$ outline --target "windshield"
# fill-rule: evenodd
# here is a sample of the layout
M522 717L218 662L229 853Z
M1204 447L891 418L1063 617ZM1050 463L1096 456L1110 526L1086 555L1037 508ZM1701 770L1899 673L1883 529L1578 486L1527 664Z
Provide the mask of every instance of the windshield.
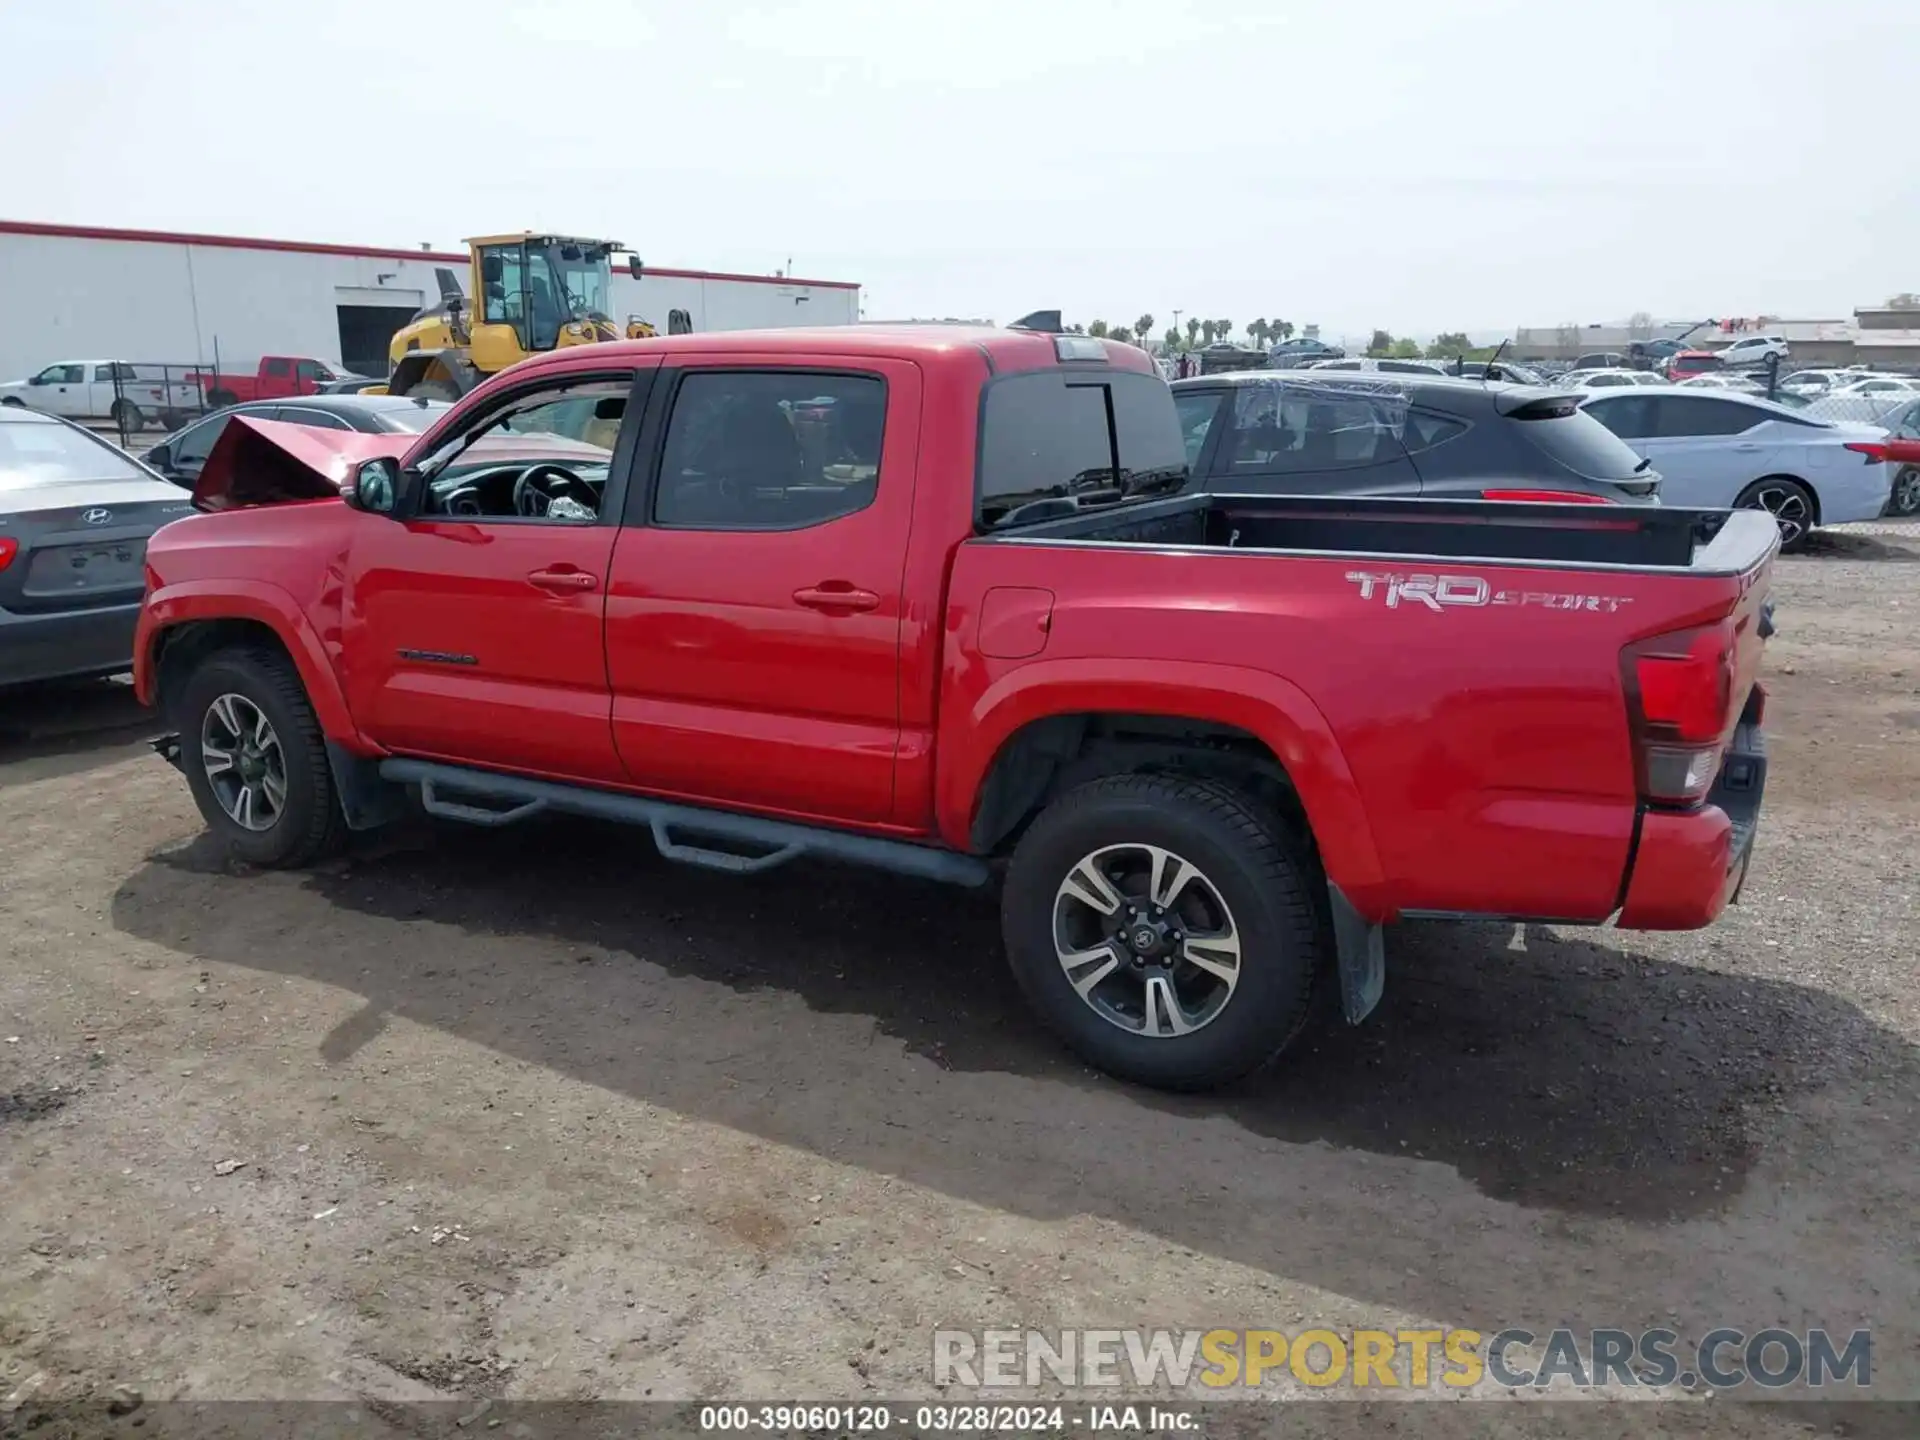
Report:
M64 424L49 421L29 420L0 422L0 492L58 484L153 478L130 459L104 442Z
M610 286L605 251L575 246L554 245L542 250L529 250L529 281L537 292L544 278L550 274L553 278L555 300L575 318L591 314L609 314Z

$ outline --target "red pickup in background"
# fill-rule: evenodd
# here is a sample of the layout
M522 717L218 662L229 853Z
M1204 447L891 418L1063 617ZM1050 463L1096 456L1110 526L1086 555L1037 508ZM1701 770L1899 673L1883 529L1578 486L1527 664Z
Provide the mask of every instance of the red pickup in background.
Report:
M190 378L198 382L210 407L218 408L249 401L318 393L325 385L352 377L331 362L311 357L264 356L253 373L234 373L221 370L196 371Z
M1040 1013L1095 1066L1147 1084L1196 1089L1241 1076L1278 1054L1303 1024L1315 982L1336 976L1348 1019L1363 1019L1384 985L1383 926L1420 916L1683 928L1709 924L1740 888L1765 782L1759 666L1776 529L1766 514L1649 507L1190 494L1172 396L1139 349L1080 336L954 327L864 327L669 337L554 352L495 376L417 440L235 422L208 459L192 515L154 537L136 655L138 692L178 730L165 744L214 832L255 865L302 865L415 802L439 817L495 825L558 810L646 825L668 858L744 873L802 858L848 861L971 886L997 880L1012 973Z

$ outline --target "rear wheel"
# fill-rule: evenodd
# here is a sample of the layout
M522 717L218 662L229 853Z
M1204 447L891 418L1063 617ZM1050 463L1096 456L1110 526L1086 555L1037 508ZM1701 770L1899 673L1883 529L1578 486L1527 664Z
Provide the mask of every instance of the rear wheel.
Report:
M194 798L209 828L241 859L263 868L302 866L342 846L346 836L345 822L326 756L324 738L296 672L285 657L261 648L220 650L198 664L180 690L174 717L180 732L181 758Z
M1247 798L1224 786L1148 775L1125 775L1090 782L1052 805L1037 818L1014 852L1003 896L1003 933L1016 979L1037 1011L1083 1059L1118 1077L1166 1089L1195 1090L1218 1086L1257 1070L1284 1050L1306 1019L1321 950L1309 889L1311 866Z
M224 408L237 403L237 397L233 392L222 389L216 389L208 393L206 397L208 405L212 408Z
M116 400L111 408L110 415L116 426L128 434L135 434L141 431L145 423L145 416L138 406L127 400Z
M1920 514L1920 466L1910 466L1900 471L1894 481L1886 513L1892 516L1906 517Z
M1787 477L1772 476L1753 483L1736 499L1735 508L1763 509L1772 514L1779 526L1783 552L1793 552L1803 548L1814 527L1816 511L1813 495L1803 483Z

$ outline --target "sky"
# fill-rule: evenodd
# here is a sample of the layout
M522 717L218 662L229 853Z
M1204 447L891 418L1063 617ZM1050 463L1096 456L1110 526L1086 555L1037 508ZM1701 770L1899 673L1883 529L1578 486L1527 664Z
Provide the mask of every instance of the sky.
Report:
M1069 322L1182 316L1317 323L1328 337L1598 323L1630 316L1835 318L1920 285L1920 179L1911 120L1920 71L1920 0L1201 0L966 0L794 0L543 0L213 5L162 0L0 0L0 136L8 139L0 218L398 246L522 228L614 237L657 265L860 281L867 318L992 317L1060 307Z

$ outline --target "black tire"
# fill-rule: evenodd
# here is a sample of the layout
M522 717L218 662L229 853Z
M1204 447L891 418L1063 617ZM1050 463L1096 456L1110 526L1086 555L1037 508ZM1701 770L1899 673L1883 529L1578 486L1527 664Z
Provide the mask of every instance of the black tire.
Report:
M118 400L111 406L110 417L116 426L129 435L139 433L145 426L145 416L139 407L131 401Z
M207 824L236 857L261 868L298 868L342 849L348 832L327 758L323 734L294 666L285 656L260 646L219 650L198 663L181 686L171 716L179 731L181 762L195 800ZM213 702L228 694L241 696L267 717L284 758L285 800L269 829L248 830L228 814L216 796L203 756L203 731Z
M1149 775L1122 775L1092 781L1053 803L1033 822L1013 853L1002 897L1003 934L1015 978L1041 1017L1087 1062L1116 1077L1161 1089L1188 1091L1214 1088L1252 1073L1274 1060L1296 1036L1308 1017L1324 945L1310 892L1316 868L1250 798L1223 785ZM1063 881L1083 859L1103 847L1157 846L1187 860L1226 904L1239 938L1238 980L1216 1013L1185 1034L1149 1034L1113 1022L1080 996L1056 949L1056 903ZM1112 973L1125 986L1124 967Z
M1899 471L1895 478L1885 513L1890 516L1903 518L1920 514L1920 466L1909 466Z
M1796 533L1789 533L1787 524L1782 520L1782 553L1796 553L1804 549L1817 523L1817 503L1812 492L1803 482L1788 476L1767 476L1750 484L1735 501L1735 508L1776 510L1767 500L1776 491L1798 500L1800 516L1804 518ZM1781 520L1781 515L1776 511L1776 519Z
M222 389L216 389L207 394L206 398L208 406L215 409L225 408L237 403L237 397L233 392Z

